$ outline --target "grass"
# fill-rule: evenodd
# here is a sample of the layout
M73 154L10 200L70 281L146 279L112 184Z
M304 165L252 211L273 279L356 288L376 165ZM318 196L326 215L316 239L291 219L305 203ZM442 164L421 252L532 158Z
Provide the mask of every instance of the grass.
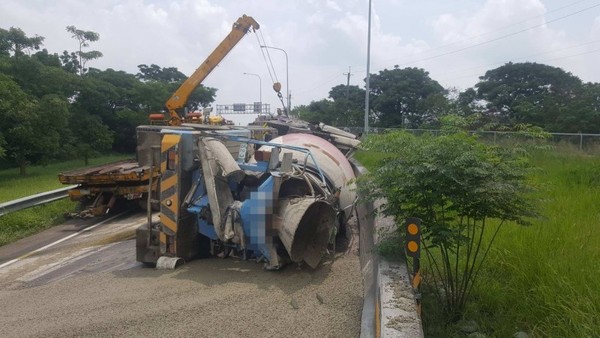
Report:
M42 166L35 166L27 167L27 176L19 176L18 168L0 170L0 203L38 193L63 187L57 176L60 172L83 167L83 160L74 160ZM11 213L0 217L0 246L31 235L55 225L65 222L64 214L74 210L77 203L66 199ZM89 160L91 166L116 161L130 157L125 155L109 155Z
M45 166L29 166L27 169L27 174L24 176L19 175L19 169L17 168L0 170L0 203L27 196L46 191L57 189L64 186L58 180L57 175L61 172L83 167L85 166L82 160L72 160L63 162L50 164ZM120 154L118 155L109 155L90 159L89 166L113 162L132 157L127 155Z
M35 207L11 213L0 217L0 246L10 243L31 235L55 225L62 224L65 220L64 213L73 211L77 203L66 199Z
M516 329L523 330L535 337L598 337L600 333L600 256L600 204L598 200L600 193L600 158L574 154L566 154L546 152L535 154L533 158L534 165L539 169L532 178L541 188L536 197L540 199L540 209L544 217L535 221L533 225L526 227L510 224L501 231L486 264L486 268L476 286L475 297L467 315L480 322L490 335L505 336L514 333Z
M600 337L600 202L600 158L574 153L554 152L548 151L532 154L532 163L538 168L530 179L541 188L535 195L543 218L534 220L532 225L524 227L514 224L506 224L498 235L477 282L464 318L477 322L481 332L490 337L511 337L517 331L525 331L532 337ZM465 337L454 325L445 325L434 298L424 290L424 327L427 337ZM355 157L370 169L380 155L360 152Z
M384 156L383 154L369 151L359 150L354 154L354 158L355 158L364 166L369 170L371 170L375 169L377 164Z

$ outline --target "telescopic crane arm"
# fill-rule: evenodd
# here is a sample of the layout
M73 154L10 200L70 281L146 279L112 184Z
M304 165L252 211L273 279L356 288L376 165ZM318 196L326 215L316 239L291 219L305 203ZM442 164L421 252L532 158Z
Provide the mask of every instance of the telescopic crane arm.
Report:
M259 29L259 24L250 16L242 15L233 25L232 30L227 36L206 59L184 83L179 87L166 103L166 108L170 116L168 125L182 125L182 118L178 111L182 109L186 104L188 99L191 94L224 58L252 27L253 31Z

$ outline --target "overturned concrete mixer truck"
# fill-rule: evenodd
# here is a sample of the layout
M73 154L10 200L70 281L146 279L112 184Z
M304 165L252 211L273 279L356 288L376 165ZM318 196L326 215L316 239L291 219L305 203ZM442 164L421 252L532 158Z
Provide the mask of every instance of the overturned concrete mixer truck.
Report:
M214 255L224 256L233 255L244 259L262 261L269 270L278 269L289 263L305 263L311 267L316 268L332 242L351 216L357 198L353 185L354 172L350 162L339 149L322 137L304 133L291 133L277 137L267 142L244 136L242 131L189 130L173 127L160 130L160 137L160 173L160 221L154 223L149 211L148 222L137 229L137 261L160 268L174 268L184 261Z

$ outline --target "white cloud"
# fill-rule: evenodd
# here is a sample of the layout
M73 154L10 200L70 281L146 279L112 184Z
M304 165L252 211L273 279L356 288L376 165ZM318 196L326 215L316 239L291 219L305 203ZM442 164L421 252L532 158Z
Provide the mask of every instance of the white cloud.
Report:
M486 71L510 61L519 62L543 62L569 70L574 68L574 58L568 58L576 49L570 50L566 47L582 44L582 36L572 35L554 23L555 19L576 11L577 8L553 9L558 13L551 17L547 16L548 8L539 0L488 0L482 6L471 13L446 13L439 15L432 25L437 38L444 47L429 55L449 54L439 58L432 57L429 62L424 63L425 67L431 71L432 76L447 86L457 85L463 89L475 84L478 77ZM590 64L585 60L581 59L575 68L589 69ZM447 65L452 65L452 69L448 69Z
M327 7L335 11L342 11L341 7L334 1L330 0L327 0L326 3Z
M590 36L592 40L596 40L600 39L600 16L599 16L595 18L593 25L590 30Z
M39 34L46 37L45 46L51 53L76 49L76 43L64 29L68 25L101 33L100 41L89 46L104 53L104 57L88 64L93 67L137 72L137 65L154 63L162 67L176 67L190 75L228 33L234 21L242 14L253 16L261 26L258 36L264 37L266 44L284 49L288 53L290 85L294 104L304 104L327 97L330 88L347 80L343 75L352 66L351 84L363 86L366 66L367 23L368 0L292 0L288 1L260 0L235 1L231 0L56 0L51 2L36 0L1 0L0 5L0 28L20 27L29 35ZM597 44L570 49L566 47L600 39L600 19L578 16L556 23L544 24L550 20L549 11L565 5L560 0L491 0L476 2L471 0L433 1L382 0L373 2L371 65L372 74L395 65L423 67L445 86L469 87L488 69L524 56L535 55L529 61L551 59L550 64L563 67L588 81L600 81L600 71L596 65L597 53L568 58L567 56L600 48ZM257 78L241 74L247 72L261 74L263 101L278 105L278 101L271 89L271 81L255 34L248 34L206 80L204 84L218 88L217 103L252 102L258 99ZM269 50L279 81L285 85L285 57L280 51ZM476 47L468 47L535 25L541 27ZM589 5L583 4L556 11L552 19ZM547 53L559 49L564 51Z

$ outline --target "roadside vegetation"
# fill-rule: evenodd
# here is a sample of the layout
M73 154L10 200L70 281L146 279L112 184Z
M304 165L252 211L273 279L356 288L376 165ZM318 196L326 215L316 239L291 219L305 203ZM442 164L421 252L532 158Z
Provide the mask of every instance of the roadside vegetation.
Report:
M510 224L500 232L474 292L474 300L464 316L478 322L482 331L492 336L509 336L520 328L535 337L596 337L600 332L600 244L600 204L598 200L600 193L600 158L573 153L538 152L532 155L532 164L538 168L530 178L542 188L536 193L542 218L533 221L532 225L526 227Z
M67 199L63 199L51 203L22 210L5 215L0 216L0 246L13 242L54 226L65 222L64 213L71 212L75 209L77 202L73 202Z
M529 173L527 182L537 187L537 191L527 194L541 216L530 219L531 225L520 225L514 222L507 222L498 233L474 284L471 296L459 318L452 318L443 310L447 307L436 295L431 283L423 285L423 321L426 337L465 337L472 329L489 337L510 337L521 331L532 337L594 337L600 330L600 273L600 232L596 231L600 220L600 204L596 201L600 195L600 158L579 153L554 150L532 150L528 156L534 169ZM372 171L379 169L379 161L385 154L361 151L356 154L356 158ZM394 250L403 250L403 246L383 242L382 251L387 254ZM433 270L422 253L425 274ZM489 231L482 240L488 244L494 235ZM432 278L430 274L425 276L425 280Z
M58 173L83 167L85 166L83 160L71 160L45 165L31 166L28 170L26 175L20 175L18 168L4 169L0 171L0 203L39 193L64 187L58 180ZM107 163L133 157L132 155L120 154L106 155L90 159L88 164L91 166Z
M92 67L103 54L94 48L101 37L98 33L67 25L64 34L73 38L70 50L52 51L44 48L45 38L36 32L26 32L17 27L0 27L0 134L0 167L14 166L25 176L29 166L74 158L86 159L108 152L134 152L136 148L136 127L149 122L149 114L164 111L165 102L188 77L171 65L164 67L154 64L143 64L148 60L139 60L137 72L131 73L117 69L98 69ZM439 129L446 115L466 117L465 129L487 131L515 131L518 124L533 125L549 132L578 133L600 133L600 100L600 83L588 83L558 67L531 62L509 63L484 72L477 83L463 91L444 87L423 68L394 66L390 69L379 69L370 74L370 109L368 113L369 125L376 128ZM309 104L295 106L289 114L311 122L320 122L338 127L362 127L364 122L366 90L360 85L337 85L332 87L327 98L316 97ZM189 111L198 110L215 102L218 89L199 85L190 96L185 108Z
M33 166L29 168L27 175L23 176L19 174L19 170L15 168L0 170L0 203L42 192L65 187L58 180L57 173L83 167L83 160L74 160L51 164L44 166ZM0 246L36 233L65 221L64 214L75 210L77 203L66 199L11 213L0 217ZM109 155L90 159L90 165L95 165L117 161L131 156L121 155Z

